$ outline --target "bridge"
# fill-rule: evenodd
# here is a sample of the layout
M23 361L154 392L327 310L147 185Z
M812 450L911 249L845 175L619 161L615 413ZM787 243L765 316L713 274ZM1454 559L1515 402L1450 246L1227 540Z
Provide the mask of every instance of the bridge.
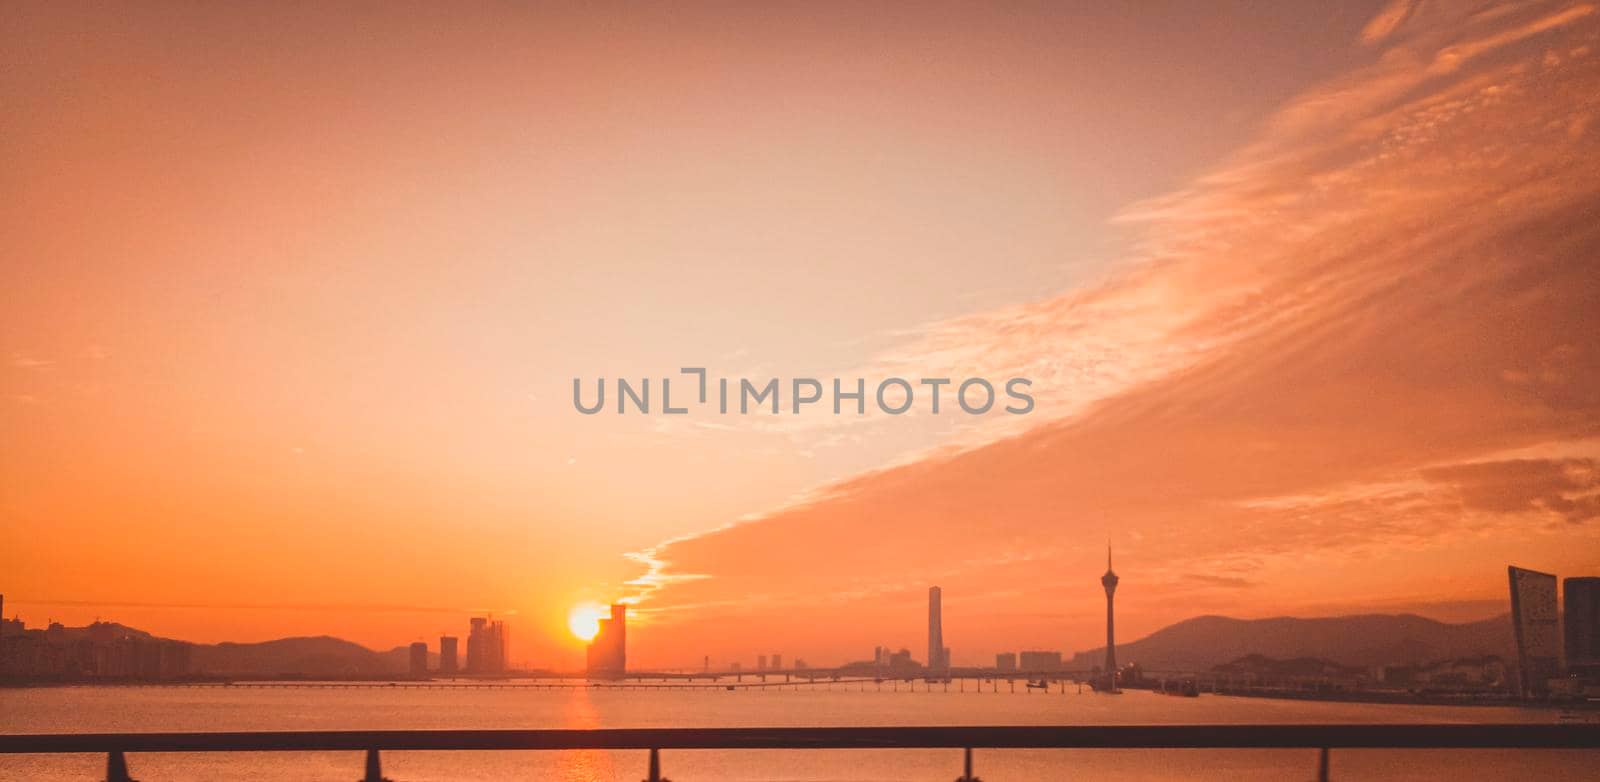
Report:
M128 682L109 686L214 689L304 689L335 690L377 689L394 690L661 690L684 691L707 690L824 690L910 692L998 692L1029 693L1036 691L1062 693L1083 691L1082 682L1075 679L1042 675L987 678L970 677L929 678L921 676L799 676L791 674L746 674L721 677L631 674L624 677L600 679L564 678L488 679L479 678L451 679L310 680L287 679L237 680L176 680ZM105 686L109 683L80 683L76 686Z
M131 753L295 752L351 751L365 753L364 782L392 782L383 777L380 752L387 750L472 751L505 750L648 750L648 782L664 782L661 753L665 750L963 749L963 769L957 782L980 782L974 774L974 749L1316 749L1317 779L1327 782L1332 749L1600 749L1600 723L1553 723L1543 724L1158 725L1064 726L745 728L671 728L657 729L340 731L0 735L0 754L43 753L93 753L107 756L105 782L135 782L126 756Z

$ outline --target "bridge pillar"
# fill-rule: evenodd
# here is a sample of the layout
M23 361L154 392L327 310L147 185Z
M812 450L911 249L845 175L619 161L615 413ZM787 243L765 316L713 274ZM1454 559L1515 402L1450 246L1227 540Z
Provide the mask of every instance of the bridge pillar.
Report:
M124 753L120 751L110 751L107 758L106 782L136 782L129 775Z
M1326 748L1321 748L1319 752L1318 775L1318 782L1329 782L1330 777L1329 760L1330 749Z

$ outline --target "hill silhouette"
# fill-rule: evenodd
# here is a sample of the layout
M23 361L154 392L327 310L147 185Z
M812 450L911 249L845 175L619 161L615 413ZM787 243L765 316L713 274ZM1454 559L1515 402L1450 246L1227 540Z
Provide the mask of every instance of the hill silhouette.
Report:
M294 637L255 643L224 642L212 645L196 644L192 654L192 668L196 673L224 675L335 677L386 676L406 673L408 669L407 650L402 646L382 653L349 641L325 635L309 637Z
M1278 659L1316 658L1345 666L1402 665L1487 655L1514 659L1514 639L1509 615L1463 624L1446 623L1411 614L1371 614L1321 618L1282 617L1250 620L1208 615L1184 620L1125 644L1118 644L1117 655L1120 662L1136 662L1148 670L1206 670L1254 655ZM1104 646L1075 654L1070 668L1090 669L1104 660Z

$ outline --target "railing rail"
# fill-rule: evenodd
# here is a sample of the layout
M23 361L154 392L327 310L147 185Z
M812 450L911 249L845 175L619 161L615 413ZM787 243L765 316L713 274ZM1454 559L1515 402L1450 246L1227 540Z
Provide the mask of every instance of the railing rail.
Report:
M657 728L614 729L330 731L49 734L0 734L0 754L35 753L106 753L108 782L129 782L125 752L365 751L368 782L382 781L378 755L381 750L650 750L650 780L660 780L659 750L726 749L861 749L948 748L965 750L963 780L973 780L971 749L1318 749L1320 779L1327 779L1330 749L1600 749L1600 724L1586 723L1520 724L1307 724L900 727Z

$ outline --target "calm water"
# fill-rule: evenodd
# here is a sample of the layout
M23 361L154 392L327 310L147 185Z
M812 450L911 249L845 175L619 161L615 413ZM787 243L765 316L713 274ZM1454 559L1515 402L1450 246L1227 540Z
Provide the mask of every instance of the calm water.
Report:
M0 690L0 730L6 733L354 729L669 727L678 726L1039 725L1066 724L1432 722L1554 722L1556 712L1512 708L1409 706L1283 701L1205 695L1199 699L1168 698L1140 691L1109 697L1088 692L1006 693L875 691L868 690L688 691L315 689L220 689L83 687ZM979 750L974 772L988 782L1022 782L1064 778L1150 780L1225 778L1231 782L1314 778L1314 751L1217 751ZM662 754L664 774L678 780L951 780L960 775L959 750L895 750L891 751L669 751ZM1331 760L1334 779L1600 779L1600 751L1484 751L1419 752L1335 751ZM384 753L385 775L401 782L437 780L641 780L646 773L644 751ZM131 772L144 782L188 780L323 780L349 782L362 776L360 753L221 753L206 755L131 755ZM102 780L103 756L0 755L0 780Z

